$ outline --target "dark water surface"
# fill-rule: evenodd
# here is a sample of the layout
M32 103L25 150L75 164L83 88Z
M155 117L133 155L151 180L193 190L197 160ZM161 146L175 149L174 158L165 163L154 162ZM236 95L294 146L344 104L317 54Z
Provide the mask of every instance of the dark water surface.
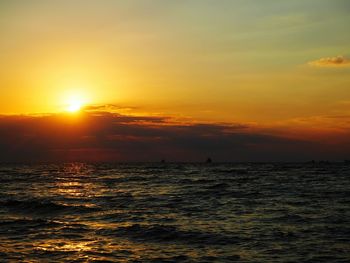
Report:
M0 165L0 262L236 262L350 262L350 167L343 164L320 165L302 164L121 164L110 165L67 164L63 165Z

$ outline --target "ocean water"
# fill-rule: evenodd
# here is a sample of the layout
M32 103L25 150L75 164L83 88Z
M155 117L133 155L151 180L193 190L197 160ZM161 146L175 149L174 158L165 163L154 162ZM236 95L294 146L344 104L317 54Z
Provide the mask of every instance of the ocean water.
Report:
M0 262L350 262L350 166L345 164L163 164L94 164L73 163L69 164L31 165L0 165Z

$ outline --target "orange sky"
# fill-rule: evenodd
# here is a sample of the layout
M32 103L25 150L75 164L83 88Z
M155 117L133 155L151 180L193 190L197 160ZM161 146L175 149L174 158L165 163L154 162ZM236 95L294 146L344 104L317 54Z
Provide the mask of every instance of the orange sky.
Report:
M169 117L177 121L192 123L218 123L246 125L261 133L314 141L336 143L347 141L350 122L350 64L349 51L350 37L348 32L350 4L344 0L276 1L242 0L213 2L209 0L197 1L103 1L39 1L35 0L23 1L14 0L0 2L0 30L2 38L0 45L0 115L36 114L54 114L66 111L72 104L93 105L113 105L113 111L124 115Z

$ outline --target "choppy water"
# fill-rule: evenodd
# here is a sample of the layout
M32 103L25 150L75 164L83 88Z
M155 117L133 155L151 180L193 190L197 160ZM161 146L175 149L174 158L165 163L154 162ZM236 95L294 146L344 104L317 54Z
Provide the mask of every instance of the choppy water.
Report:
M67 164L63 165L0 165L0 262L199 262L350 262L350 166L338 164L327 165L283 164L125 164L108 165Z

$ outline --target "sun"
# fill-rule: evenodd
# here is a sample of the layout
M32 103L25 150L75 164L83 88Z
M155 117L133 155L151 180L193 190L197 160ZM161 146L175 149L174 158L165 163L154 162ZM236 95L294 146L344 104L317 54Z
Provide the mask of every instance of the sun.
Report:
M73 101L70 103L69 104L67 108L67 111L72 112L76 112L80 110L82 108L83 104L79 101Z
M66 111L73 113L80 111L85 104L85 102L82 97L76 96L71 96L67 101L66 107Z
M85 89L81 88L74 88L68 89L68 88L62 92L61 95L61 102L62 100L61 109L64 111L70 113L77 113L81 111L89 104L91 100L91 96L89 96L89 95L86 88Z

